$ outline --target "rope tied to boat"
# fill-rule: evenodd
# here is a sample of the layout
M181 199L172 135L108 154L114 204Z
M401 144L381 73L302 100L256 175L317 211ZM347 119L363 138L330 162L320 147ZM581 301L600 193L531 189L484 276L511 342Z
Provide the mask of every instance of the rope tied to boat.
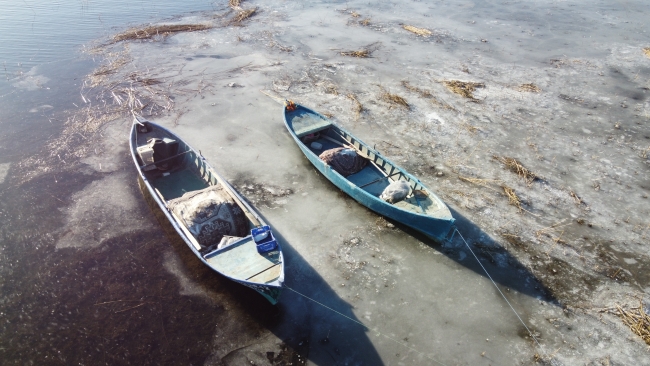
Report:
M371 328L363 323L348 316L318 301L305 295L290 287L283 283L283 287L331 311L351 321L360 325L368 330L370 330L384 337L417 353L431 361L439 365L446 366L445 364L412 347L407 344L380 332L377 328Z
M547 355L545 348L540 344L537 338L529 328L517 312L501 290L491 276L487 270L481 262L478 257L471 248L468 243L461 234L459 230L455 227L455 233L457 233L463 241L468 249L471 253L499 293L511 309L534 341L537 345L544 355ZM552 358L550 361L551 365L555 366L556 364Z
M297 108L296 104L293 101L289 100L285 100L285 102L284 102L286 110L290 112L295 111Z

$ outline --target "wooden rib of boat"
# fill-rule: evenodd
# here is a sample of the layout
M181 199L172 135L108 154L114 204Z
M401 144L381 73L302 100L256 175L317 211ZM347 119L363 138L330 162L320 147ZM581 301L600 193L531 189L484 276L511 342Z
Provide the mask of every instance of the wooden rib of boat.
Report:
M134 121L130 137L130 148L133 159L142 180L150 193L178 233L188 246L201 261L213 270L234 281L257 291L273 304L276 304L284 281L284 262L281 248L275 240L269 227L259 215L207 162L204 157L173 133L165 128L138 116ZM170 205L180 197L187 197L187 193L200 197L201 192L218 189L221 194L227 194L233 210L242 209L237 212L241 219L239 222L246 222L247 227L240 227L249 235L229 239L228 243L207 246L200 243L200 235L192 232L192 223L187 223ZM217 220L210 223L219 226L233 223ZM153 139L158 139L155 151L149 148ZM265 238L261 240L258 234L263 231Z
M444 241L453 234L455 220L445 203L416 178L395 164L368 145L322 115L299 104L287 101L283 111L284 123L298 146L315 167L336 186L360 203L379 214L415 229L438 241ZM345 177L320 159L318 155L327 150L339 147L348 147L353 149L360 155L370 161L361 171ZM386 187L399 180L407 182L410 188L408 197L396 203L389 203L379 198Z

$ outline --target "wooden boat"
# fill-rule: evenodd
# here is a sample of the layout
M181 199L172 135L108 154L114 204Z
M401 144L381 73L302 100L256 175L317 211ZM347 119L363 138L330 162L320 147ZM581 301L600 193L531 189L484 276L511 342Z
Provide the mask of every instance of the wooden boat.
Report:
M335 185L363 205L380 214L417 230L438 241L448 240L453 233L455 220L445 203L416 178L383 156L377 151L322 115L304 106L287 101L284 108L284 123L298 146L317 169ZM322 152L339 147L347 147L355 150L358 155L368 159L368 163L359 172L346 176L342 175L318 157ZM389 203L379 198L386 187L401 180L405 181L410 189L405 199L395 203Z
M284 282L284 264L282 251L269 227L254 209L208 164L203 156L170 131L141 117L135 118L130 137L130 147L133 160L146 187L178 233L198 258L213 270L234 281L257 291L272 303L276 304ZM209 242L216 238L219 242ZM234 231L239 235L230 235Z

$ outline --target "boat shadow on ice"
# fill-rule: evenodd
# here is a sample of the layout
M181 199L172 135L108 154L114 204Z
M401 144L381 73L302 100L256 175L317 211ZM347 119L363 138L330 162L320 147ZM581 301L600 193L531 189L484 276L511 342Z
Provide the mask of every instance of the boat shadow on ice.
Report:
M525 295L539 299L553 305L561 306L560 302L544 284L513 255L505 248L477 225L450 207L450 211L455 219L456 232L451 241L440 243L417 231L395 221L391 221L395 226L468 269L482 276L487 277L486 270L492 280L498 284L502 290L512 290ZM478 263L472 252L477 256L482 263ZM471 247L470 251L464 241Z
M277 305L272 305L255 291L232 281L210 270L188 248L148 192L141 187L141 192L172 245L172 250L186 273L191 273L192 281L198 282L197 286L222 308L229 312L227 324L218 324L221 333L214 336L230 338L232 342L225 342L227 349L214 349L211 357L216 357L226 364L263 363L303 365L307 361L319 365L328 365L343 362L357 361L365 364L382 365L382 360L367 334L368 329L354 321L360 322L353 312L351 304L341 298L301 255L295 250L280 232L274 231L274 235L282 247L286 262L285 269L286 286ZM276 338L263 335L270 331ZM211 340L198 339L195 341L206 343ZM337 310L338 314L321 305Z

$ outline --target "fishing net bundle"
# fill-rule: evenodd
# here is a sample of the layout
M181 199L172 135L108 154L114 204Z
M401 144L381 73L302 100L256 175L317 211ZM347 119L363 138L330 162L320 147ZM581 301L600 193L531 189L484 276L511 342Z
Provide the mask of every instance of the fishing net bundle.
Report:
M183 222L202 247L208 247L220 243L224 238L246 236L248 227L246 216L242 210L223 189L220 184L202 190L187 192L181 197L169 201L168 206Z
M319 155L320 159L332 167L336 171L342 175L347 177L360 171L367 165L368 161L367 159L361 156L352 148L339 147L331 149L325 151Z

